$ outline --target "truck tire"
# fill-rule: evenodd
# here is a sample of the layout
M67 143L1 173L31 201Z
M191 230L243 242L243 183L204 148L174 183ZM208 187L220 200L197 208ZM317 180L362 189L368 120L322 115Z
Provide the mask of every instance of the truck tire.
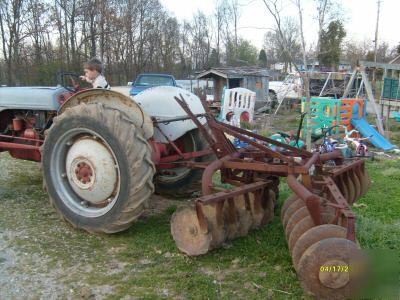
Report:
M164 175L162 170L157 175L155 180L157 193L168 195L181 196L186 196L200 189L200 183L203 171L203 169L193 169L182 167L183 168L167 169ZM184 145L185 152L188 152L204 150L207 144L203 139L198 129L193 129L180 138ZM200 157L193 160L197 162L205 161L208 157Z
M82 104L69 108L59 116L54 118L52 127L48 131L42 150L42 168L44 181L51 203L62 218L74 227L97 233L115 233L126 229L141 215L154 191L153 177L155 173L155 168L151 159L151 150L150 146L144 137L141 128L135 125L125 113L106 105L93 103L94 104Z

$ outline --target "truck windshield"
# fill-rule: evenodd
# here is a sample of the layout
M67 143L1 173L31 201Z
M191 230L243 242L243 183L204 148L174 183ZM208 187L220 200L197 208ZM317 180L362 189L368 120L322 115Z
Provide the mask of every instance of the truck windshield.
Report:
M140 76L135 84L135 85L146 86L173 86L173 82L172 78L163 76Z

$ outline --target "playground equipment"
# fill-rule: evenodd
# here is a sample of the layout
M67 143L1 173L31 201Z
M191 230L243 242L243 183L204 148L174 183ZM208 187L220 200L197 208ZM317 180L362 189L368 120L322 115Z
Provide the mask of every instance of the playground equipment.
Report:
M354 129L350 131L347 131L347 126L345 129L345 134L344 141L346 144L350 144L354 146L356 156L363 157L367 156L368 147L367 146L364 142L365 140L369 140L371 137L360 138L359 135L358 137L359 133L358 131Z
M182 89L174 87L160 87L148 89L133 99L112 91L94 89L74 92L63 89L44 89L34 103L25 98L38 88L13 89L7 91L10 98L0 97L0 151L9 151L14 157L41 161L45 186L52 204L63 219L75 227L91 232L113 233L126 229L143 213L156 184L156 188L187 188L191 180L200 172L202 196L196 199L193 205L179 208L171 217L171 232L178 248L188 255L200 255L220 246L226 241L245 235L251 230L265 226L274 216L274 208L279 192L279 177L287 177L287 183L293 193L281 209L282 219L294 265L304 289L318 298L347 298L356 290L365 271L363 267L365 259L356 242L355 217L350 205L367 192L370 182L362 159L345 161L339 152L321 154L308 152L215 120L205 101ZM237 150L224 134L229 134L249 144L246 148ZM213 175L219 171L222 182L231 184L232 188L224 189L213 185ZM343 265L349 272L325 272L325 267ZM284 150L275 152L262 144L272 144ZM198 160L213 154L214 160ZM325 162L335 160L335 166L327 166ZM20 99L11 107L12 99Z
M313 135L321 135L321 128L335 126L336 128L333 134L339 134L344 125L349 130L355 128L365 137L369 137L370 142L376 147L387 151L396 148L388 140L371 126L366 120L366 99L336 99L312 97L310 102L311 110L311 119L310 126ZM303 132L303 139L307 132L307 124L305 124ZM305 104L305 98L302 101L302 110L304 110Z
M223 102L221 107L220 120L235 126L240 127L240 122L252 122L254 115L254 109L256 97L256 93L244 88L234 88L232 89L225 89L224 92Z

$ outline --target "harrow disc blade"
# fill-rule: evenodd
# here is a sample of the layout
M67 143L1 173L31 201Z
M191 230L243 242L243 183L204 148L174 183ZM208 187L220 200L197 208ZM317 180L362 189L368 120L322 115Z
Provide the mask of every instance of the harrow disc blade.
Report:
M362 195L361 184L360 180L356 171L357 170L352 170L350 173L351 176L353 181L356 192L355 198L353 203L358 200L361 196Z
M325 224L318 226L314 227L302 234L295 244L292 251L292 257L294 268L298 271L298 264L303 254L309 247L315 243L327 238L346 238L346 229L340 226L331 224Z
M298 265L298 275L304 289L318 299L345 299L350 298L359 287L366 272L366 260L364 255L358 248L356 244L349 240L341 238L328 238L313 244L303 253Z
M252 217L249 205L250 205L250 203L246 203L246 196L242 195L235 198L235 206L237 211L238 221L238 226L236 236L238 237L247 235L250 228L251 228L252 222ZM251 195L253 195L251 192L248 199L250 202Z
M299 199L290 205L286 211L283 217L282 223L284 228L286 228L286 226L291 216L299 209L306 206L304 202L299 197Z
M276 193L272 190L268 190L265 201L266 202L264 206L264 216L262 221L262 225L264 225L272 221L274 217L274 211L276 200Z
M263 205L263 201L262 196L257 197L257 196L253 194L253 197L250 197L250 206L252 218L252 222L251 229L255 229L258 228L263 225L263 221L265 212Z
M284 203L281 209L281 219L283 220L284 213L285 213L289 206L295 202L298 198L299 197L295 194L293 194L289 196Z
M201 255L207 253L210 249L211 244L212 236L210 232L204 232L201 230L197 216L196 209L192 206L187 206L179 209L172 215L171 222L171 233L176 244L179 250L191 256L196 256Z
M348 202L349 197L349 193L348 191L347 184L344 179L343 176L344 175L340 175L338 179L338 186L344 197Z
M347 172L342 175L343 177L343 181L346 187L348 193L346 199L349 204L351 204L353 201L355 194L355 190L354 185L348 173L349 172Z
M294 227L290 234L288 239L287 240L288 244L290 243L291 239L292 235L293 236L292 240L296 239L296 240L305 232L315 226L315 224L313 220L310 215L308 215L299 221Z
M364 196L368 190L369 186L368 178L366 181L365 178L366 174L360 169L362 168L357 168L355 171L359 180L360 184L360 186L361 192L360 197Z
M303 206L294 213L290 218L286 226L285 231L286 238L288 241L290 234L295 226L304 218L310 215L308 210L306 206Z
M298 240L304 233L316 225L314 223L311 219L311 223L307 218L312 218L310 217L306 217L307 221L304 221L304 223L301 223L304 219L299 222L293 229L289 236L288 240L288 244L289 250L291 253L295 245ZM326 224L330 222L334 217L334 213L330 210L329 211L323 212L321 216L322 216L322 220L323 224ZM314 224L311 227L310 224Z
M211 233L212 238L210 248L216 248L222 244L226 240L227 236L226 229L223 212L223 207L224 203L219 203L212 205L204 205L203 208L204 215L205 215L209 225L209 230Z

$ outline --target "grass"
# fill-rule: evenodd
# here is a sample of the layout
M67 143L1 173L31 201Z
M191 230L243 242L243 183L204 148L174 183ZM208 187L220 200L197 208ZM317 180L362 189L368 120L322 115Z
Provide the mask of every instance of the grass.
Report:
M3 248L13 249L17 263L0 271L0 283L2 276L26 275L18 283L29 297L43 297L48 289L44 284L50 285L52 293L61 298L70 297L91 297L95 294L108 299L120 299L127 295L145 299L165 298L186 299L292 299L308 298L303 293L293 268L278 215L266 228L254 232L246 237L238 239L202 257L190 258L178 252L170 234L169 219L174 210L174 206L158 214L142 219L125 232L113 235L91 235L71 228L59 219L48 203L47 198L41 187L41 175L37 164L14 160L4 153L0 157L0 266L6 264L10 257L2 257ZM354 209L358 217L357 228L359 242L363 248L400 250L400 159L371 162L367 166L373 182L369 193L358 202L359 206ZM282 183L280 203L289 195L288 187ZM36 284L31 284L32 278L39 278Z

